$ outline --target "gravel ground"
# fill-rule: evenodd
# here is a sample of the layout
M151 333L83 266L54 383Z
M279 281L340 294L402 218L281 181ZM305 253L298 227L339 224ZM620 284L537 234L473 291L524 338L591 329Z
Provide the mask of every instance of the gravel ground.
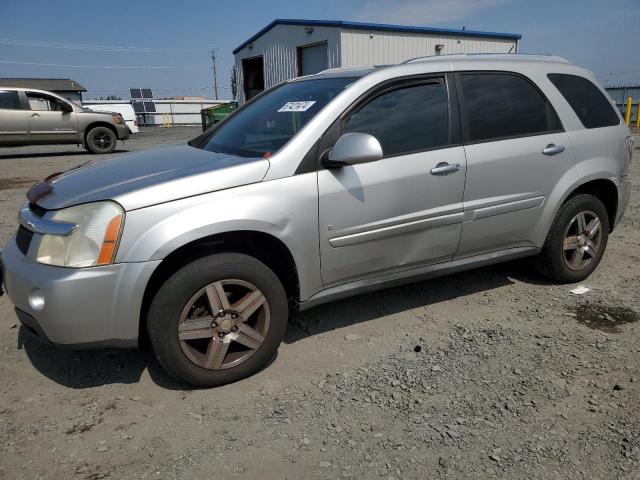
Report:
M148 351L61 353L35 340L21 330L5 296L0 303L0 478L15 479L61 478L79 479L344 478L400 479L427 478L605 478L640 479L640 323L636 323L640 309L640 189L635 184L626 217L610 238L606 256L597 271L584 283L592 289L579 297L568 292L574 286L548 284L532 272L528 262L515 262L345 300L296 315L276 359L260 373L244 381L212 390L193 390L167 378ZM16 230L15 214L31 181L84 162L90 157L74 147L42 147L0 150L0 245ZM125 144L128 151L196 136L197 129L170 129L143 133ZM636 146L632 177L640 176L640 151Z

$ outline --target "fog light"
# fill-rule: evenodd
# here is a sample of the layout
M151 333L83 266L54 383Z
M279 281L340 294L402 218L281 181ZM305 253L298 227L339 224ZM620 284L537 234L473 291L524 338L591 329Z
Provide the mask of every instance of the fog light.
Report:
M44 308L45 304L45 298L43 292L38 288L32 290L28 297L28 302L32 309L36 311L40 311Z

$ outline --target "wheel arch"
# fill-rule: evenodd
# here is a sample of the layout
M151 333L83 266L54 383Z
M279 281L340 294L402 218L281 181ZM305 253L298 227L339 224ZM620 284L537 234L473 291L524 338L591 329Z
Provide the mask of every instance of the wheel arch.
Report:
M87 146L87 137L89 132L93 129L97 127L105 127L110 129L116 136L116 142L118 138L118 134L117 130L114 126L107 122L100 121L96 121L87 125L84 130L83 137L83 146Z
M281 281L290 302L295 302L299 300L300 294L298 271L295 260L290 250L282 240L268 233L251 230L238 230L212 234L184 244L176 248L167 255L154 271L146 285L141 306L139 325L139 339L146 339L146 319L148 310L155 294L163 283L176 271L183 266L197 259L207 255L226 252L243 253L259 260L270 268Z
M595 178L579 185L572 190L565 198L562 203L580 194L588 194L597 198L602 202L606 209L609 222L609 232L613 231L618 208L619 194L617 185L609 178Z

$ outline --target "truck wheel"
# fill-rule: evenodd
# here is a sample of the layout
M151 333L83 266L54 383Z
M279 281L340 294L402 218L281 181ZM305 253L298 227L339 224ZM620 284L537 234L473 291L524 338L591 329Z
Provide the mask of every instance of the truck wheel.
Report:
M566 201L560 208L545 242L543 249L538 258L538 268L545 276L562 283L572 283L584 280L595 270L602 258L608 241L609 223L607 212L602 202L596 197L586 194L580 194Z
M283 286L276 275L263 263L247 255L235 253L222 253L201 258L179 269L161 286L151 303L147 318L147 327L152 347L160 363L172 377L200 387L213 387L236 381L251 375L267 364L274 355L285 333L288 319L288 302Z
M110 129L106 127L100 126L93 128L87 133L85 147L89 151L96 154L104 154L111 153L115 150L117 142L116 134Z

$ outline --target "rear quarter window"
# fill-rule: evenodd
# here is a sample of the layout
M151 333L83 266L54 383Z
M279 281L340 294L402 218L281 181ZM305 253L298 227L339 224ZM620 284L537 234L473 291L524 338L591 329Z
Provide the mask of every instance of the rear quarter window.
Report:
M585 128L589 129L620 125L620 121L619 117L608 98L601 92L599 88L586 78L577 75L561 74L548 74L549 79L561 93L570 105L578 117Z

